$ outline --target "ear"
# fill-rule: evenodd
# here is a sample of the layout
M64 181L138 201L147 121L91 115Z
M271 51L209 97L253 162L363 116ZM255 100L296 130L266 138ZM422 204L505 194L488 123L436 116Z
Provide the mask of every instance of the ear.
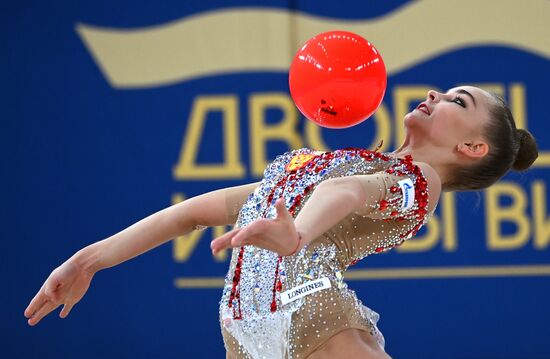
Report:
M472 159L481 158L488 154L489 148L488 144L482 141L478 141L474 142L462 143L457 146L458 152Z

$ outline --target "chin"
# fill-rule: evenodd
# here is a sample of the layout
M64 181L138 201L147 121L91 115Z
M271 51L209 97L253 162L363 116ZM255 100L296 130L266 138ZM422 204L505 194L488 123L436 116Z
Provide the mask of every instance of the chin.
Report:
M409 127L414 127L420 125L420 119L411 112L407 114L406 114L403 119L403 123L406 128Z
M413 112L408 112L404 117L403 122L406 128L407 127L415 127L422 128L426 129L431 123L430 119L429 119L424 116L417 116L417 114Z

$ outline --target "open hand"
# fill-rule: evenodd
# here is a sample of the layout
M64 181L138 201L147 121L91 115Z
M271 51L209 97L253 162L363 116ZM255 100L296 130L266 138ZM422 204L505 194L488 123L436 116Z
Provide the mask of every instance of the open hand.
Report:
M278 199L275 204L277 215L276 219L259 219L242 228L236 228L215 239L211 243L211 250L215 254L226 248L235 248L247 245L252 245L272 251L284 256L294 254L300 245L300 238L294 225L294 220L286 208L283 199Z
M36 325L42 318L63 304L64 306L60 314L60 318L66 318L74 305L79 302L86 292L95 273L91 273L85 270L73 260L69 259L51 273L38 292L27 307L24 313L25 317L28 318L28 324L32 326Z

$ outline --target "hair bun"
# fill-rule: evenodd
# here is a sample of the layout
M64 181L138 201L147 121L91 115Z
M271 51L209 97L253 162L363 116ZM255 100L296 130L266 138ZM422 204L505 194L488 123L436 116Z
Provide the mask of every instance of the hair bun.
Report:
M536 142L534 138L530 132L524 129L517 129L516 134L519 144L519 149L516 156L516 159L512 166L514 170L518 171L522 171L528 169L538 157L538 148Z

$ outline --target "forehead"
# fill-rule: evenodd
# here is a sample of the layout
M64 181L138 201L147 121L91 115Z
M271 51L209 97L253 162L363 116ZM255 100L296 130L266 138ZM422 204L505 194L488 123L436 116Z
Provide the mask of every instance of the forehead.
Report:
M476 101L476 103L483 103L487 104L489 99L493 98L492 97L488 92L480 88L472 86L457 86L459 87L455 87L448 90L447 93L455 93L459 91L460 90L464 90L471 94L474 98Z

